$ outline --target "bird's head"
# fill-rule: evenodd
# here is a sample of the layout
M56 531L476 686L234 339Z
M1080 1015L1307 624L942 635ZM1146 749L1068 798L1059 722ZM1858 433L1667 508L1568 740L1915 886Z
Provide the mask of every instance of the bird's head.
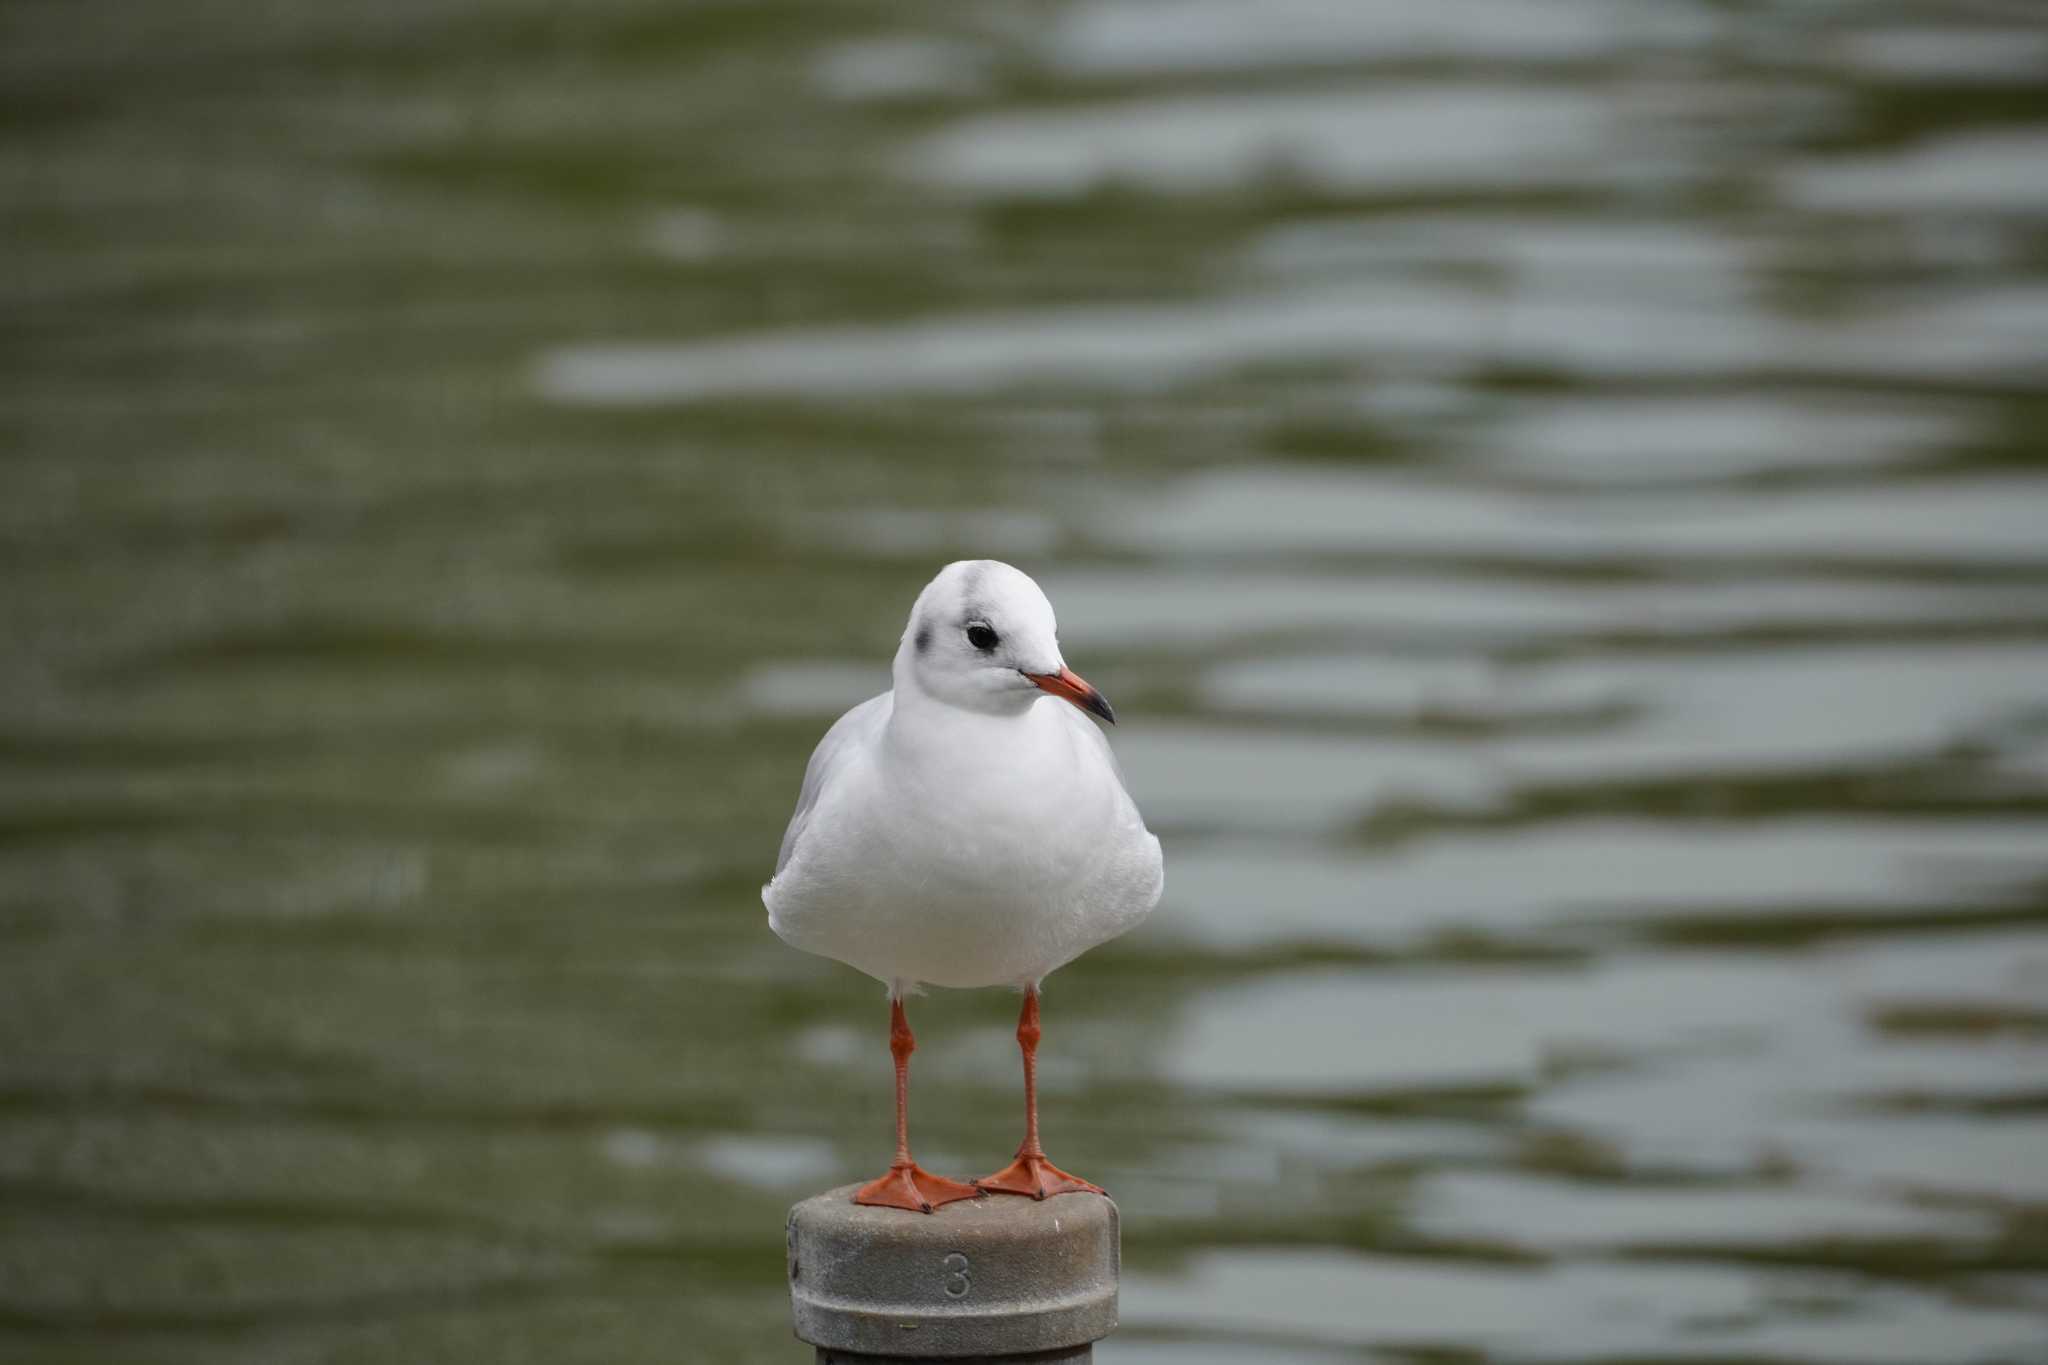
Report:
M1052 605L1028 574L995 560L967 560L948 564L922 591L913 608L895 662L897 687L911 686L929 698L964 709L993 714L1019 714L1043 694L1057 696L1113 724L1115 713L1097 690L1067 668L1060 653Z

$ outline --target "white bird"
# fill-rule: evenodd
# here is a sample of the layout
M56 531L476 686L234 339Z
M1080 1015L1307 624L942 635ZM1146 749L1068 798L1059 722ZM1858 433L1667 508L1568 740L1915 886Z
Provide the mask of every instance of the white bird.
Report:
M1115 721L1108 700L1064 664L1051 605L1030 577L1003 562L981 560L949 563L918 596L894 658L893 689L852 708L832 726L811 756L772 879L761 892L773 931L792 946L848 963L889 986L898 1143L890 1172L860 1189L855 1202L920 1210L987 1191L1045 1196L1100 1189L1052 1166L1039 1143L1035 1086L1040 983L1050 972L1136 925L1157 904L1163 889L1162 851L1129 797L1105 736L1082 712ZM902 1001L921 984L955 987L1009 986L1025 992L1017 1032L1024 1072L1027 1130L1012 1164L970 1185L925 1172L910 1156L907 1134L907 1064L915 1045Z

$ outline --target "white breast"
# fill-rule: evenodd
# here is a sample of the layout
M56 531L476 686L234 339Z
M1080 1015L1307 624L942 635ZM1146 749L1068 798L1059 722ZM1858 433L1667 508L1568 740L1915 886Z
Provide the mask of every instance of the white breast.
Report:
M885 982L921 982L949 986L1017 985L1035 980L1135 924L1157 904L1163 885L1162 853L1128 796L1101 734L1079 712L1050 698L1015 717L949 712L911 727L888 725L888 708L872 702L848 714L826 739L839 751L813 766L783 865L763 893L773 928L794 946L846 962Z

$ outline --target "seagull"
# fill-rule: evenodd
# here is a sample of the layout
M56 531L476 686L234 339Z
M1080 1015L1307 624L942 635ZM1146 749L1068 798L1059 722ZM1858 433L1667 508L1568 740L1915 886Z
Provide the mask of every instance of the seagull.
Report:
M1039 1141L1036 1095L1040 984L1051 972L1138 924L1160 900L1164 882L1162 851L1129 795L1104 733L1089 717L1115 723L1109 700L1064 664L1052 606L1029 575L996 560L947 564L917 597L893 660L893 689L853 707L830 728L812 755L763 900L774 932L793 947L846 963L887 985L895 1075L896 1151L888 1172L857 1191L855 1203L921 1211L988 1192L1045 1197L1101 1189L1050 1164ZM969 1184L928 1173L911 1158L907 1129L907 1064L915 1046L903 1001L925 984L954 988L1005 986L1024 992L1016 1034L1023 1065L1026 1132L1011 1164Z

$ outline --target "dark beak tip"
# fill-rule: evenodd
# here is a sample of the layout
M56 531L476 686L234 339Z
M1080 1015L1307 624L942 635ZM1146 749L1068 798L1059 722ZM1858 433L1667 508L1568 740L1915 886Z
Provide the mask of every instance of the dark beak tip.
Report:
M1041 689L1113 725L1117 722L1114 711L1108 700L1096 688L1064 667L1058 674L1035 674L1023 671L1023 676Z

